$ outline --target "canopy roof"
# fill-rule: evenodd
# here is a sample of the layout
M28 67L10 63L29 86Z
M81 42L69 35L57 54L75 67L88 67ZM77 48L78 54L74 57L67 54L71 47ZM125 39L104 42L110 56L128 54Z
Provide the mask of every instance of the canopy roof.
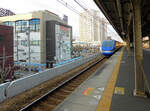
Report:
M133 33L132 35L133 29L133 8L132 4L134 0L94 0L97 5L101 10L111 24L119 35L123 38L122 34L123 35L126 34L127 30L127 26L130 26L129 32L130 32L131 41L132 41ZM150 13L150 0L141 0L141 14L142 30L142 37L147 36L150 34Z

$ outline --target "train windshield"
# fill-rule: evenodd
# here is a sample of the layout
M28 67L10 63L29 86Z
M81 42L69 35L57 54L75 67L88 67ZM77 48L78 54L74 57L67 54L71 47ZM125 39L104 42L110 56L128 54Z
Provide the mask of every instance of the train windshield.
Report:
M113 47L114 43L113 41L104 41L102 45L102 47Z

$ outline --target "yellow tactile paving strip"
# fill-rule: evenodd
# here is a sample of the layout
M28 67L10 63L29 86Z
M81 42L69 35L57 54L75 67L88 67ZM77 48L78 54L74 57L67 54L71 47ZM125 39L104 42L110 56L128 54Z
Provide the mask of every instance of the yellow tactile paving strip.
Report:
M122 50L117 62L117 64L116 64L113 72L107 84L102 96L96 109L96 111L109 111L110 109L111 104L112 100L113 93L115 88L116 81L117 79L120 66L120 63L123 55L124 49L123 47Z
M114 95L115 94L124 95L125 93L125 88L121 87L115 87Z

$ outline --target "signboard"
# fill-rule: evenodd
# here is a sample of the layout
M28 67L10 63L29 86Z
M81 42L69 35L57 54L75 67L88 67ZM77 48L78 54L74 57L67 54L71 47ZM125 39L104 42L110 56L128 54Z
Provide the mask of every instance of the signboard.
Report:
M60 25L55 24L57 25L55 25L56 35L55 33L56 37L56 57L55 57L58 62L66 60L71 58L71 28Z

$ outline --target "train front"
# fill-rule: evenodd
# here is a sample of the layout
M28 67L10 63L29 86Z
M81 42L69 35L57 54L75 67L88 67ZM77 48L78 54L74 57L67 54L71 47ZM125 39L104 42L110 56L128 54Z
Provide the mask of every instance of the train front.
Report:
M115 43L117 43L113 40L106 40L102 42L101 51L102 54L106 56L109 56L113 54L115 50Z

